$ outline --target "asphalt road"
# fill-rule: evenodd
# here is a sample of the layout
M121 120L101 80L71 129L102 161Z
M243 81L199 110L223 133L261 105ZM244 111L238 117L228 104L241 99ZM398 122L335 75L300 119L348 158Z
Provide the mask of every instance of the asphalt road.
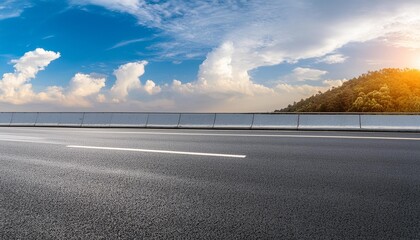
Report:
M0 239L266 239L420 239L420 134L410 133L256 131L112 129L30 128L0 128Z

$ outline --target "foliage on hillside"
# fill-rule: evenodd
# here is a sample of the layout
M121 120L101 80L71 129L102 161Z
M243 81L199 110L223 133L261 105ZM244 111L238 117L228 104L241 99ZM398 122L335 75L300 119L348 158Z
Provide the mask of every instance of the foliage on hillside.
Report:
M278 112L420 112L420 71L412 69L384 69L379 71L369 72L346 82L340 87L334 88L322 93L317 94L304 100L302 100L281 110L275 110Z

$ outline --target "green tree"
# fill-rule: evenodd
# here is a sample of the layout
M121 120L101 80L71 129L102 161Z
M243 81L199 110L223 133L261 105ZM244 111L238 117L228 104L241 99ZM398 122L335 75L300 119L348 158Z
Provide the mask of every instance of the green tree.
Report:
M375 90L370 92L366 94L362 92L360 93L358 98L353 102L352 106L351 111L362 112L389 112L393 111L393 104L391 95L390 97L390 92L389 88L386 84L379 89L380 90Z
M372 71L345 82L342 86L328 90L323 93L319 93L291 105L278 111L285 112L383 112L420 112L420 70L410 69L390 69L376 71Z

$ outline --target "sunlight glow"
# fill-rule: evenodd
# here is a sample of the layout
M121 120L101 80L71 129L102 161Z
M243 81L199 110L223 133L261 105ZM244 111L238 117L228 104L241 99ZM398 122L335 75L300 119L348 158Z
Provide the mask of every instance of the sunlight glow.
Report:
M414 59L413 63L413 67L420 70L420 54L418 57Z

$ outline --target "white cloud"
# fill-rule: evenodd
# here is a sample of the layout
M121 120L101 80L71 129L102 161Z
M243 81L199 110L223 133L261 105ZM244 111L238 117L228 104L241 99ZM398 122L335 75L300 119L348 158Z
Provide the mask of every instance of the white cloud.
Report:
M348 80L344 79L342 80L326 80L322 81L322 85L320 86L308 85L309 84L296 85L284 83L279 84L274 88L278 94L287 93L291 94L295 94L297 95L293 98L298 99L296 96L302 96L302 98L304 98L310 96L319 92L324 92L329 89L333 87L338 87ZM291 103L291 101L288 102Z
M113 102L117 103L126 101L128 94L129 96L130 91L143 89L142 90L150 95L158 94L161 90L161 87L156 85L152 80L147 80L143 87L140 78L145 72L145 66L149 63L146 61L139 61L137 62L132 62L121 65L118 69L113 72L116 77L116 81L110 91L111 96Z
M36 76L38 72L43 70L53 61L60 57L60 53L53 52L39 48L35 50L26 53L20 59L10 61L14 64L15 71L12 73L5 73L0 81L0 102L16 104L41 104L56 105L70 107L91 107L96 106L96 103L105 104L110 104L107 101L108 97L115 102L124 102L132 90L141 89L142 87L139 77L144 74L144 66L148 63L145 61L133 62L122 65L114 71L117 80L112 88L105 92L103 90L106 85L106 77L98 77L93 74L76 73L69 83L68 87L54 86L46 87L45 91L34 92L31 82ZM142 90L149 95L154 95L160 93L162 89L151 80L147 80L144 86Z
M41 39L44 40L50 39L55 37L55 35L48 35L44 37Z
M19 17L23 12L25 8L27 8L31 6L30 2L26 0L3 0L0 4L0 20L11 18Z
M1 12L0 13L0 20L10 18L12 18L20 16L23 11L21 10L13 10L15 11Z
M147 80L144 86L144 90L150 95L153 95L158 93L161 92L161 87L157 86L152 80Z
M275 87L276 91L280 92L285 92L289 93L300 94L305 96L309 96L320 91L322 91L321 92L329 89L331 87L329 86L314 86L306 84L300 85L294 85L283 83L281 84L279 84Z
M118 102L125 101L128 95L130 90L137 89L141 89L141 83L139 78L145 73L144 67L149 63L146 61L141 61L135 62L125 64L121 66L113 72L116 77L116 81L110 92L112 96L114 102Z
M37 93L36 97L35 102L71 107L92 107L95 102L105 102L105 95L101 94L101 90L105 87L105 83L106 79L102 77L96 77L89 74L77 73L71 80L68 87L65 88L57 86L50 86L44 91Z
M60 57L60 53L51 51L47 51L41 48L38 48L33 51L28 52L24 54L21 58L16 60L12 60L11 62L14 63L15 73L21 74L25 79L31 79L35 77L38 72L44 70L46 66L47 66L53 61Z
M178 80L174 80L172 88L181 93L195 93L211 95L216 98L225 97L231 97L237 95L243 95L254 96L260 94L267 94L272 93L272 90L262 85L252 82L251 78L247 70L242 67L234 58L237 50L232 42L227 42L210 53L205 61L201 64L197 79L197 81L189 83L183 84Z
M330 54L332 55L328 55L318 60L317 62L322 62L328 64L333 64L344 63L348 58L348 57L341 54Z
M77 73L71 80L68 89L61 95L65 97L57 100L61 100L61 104L69 106L77 106L88 107L92 106L93 102L96 101L100 102L105 99L100 93L102 88L104 88L106 84L105 83L106 79L102 77L96 77L89 74Z
M0 81L0 101L8 103L17 104L47 103L56 105L75 106L91 106L92 102L89 98L95 98L105 85L105 78L97 78L87 74L78 73L71 79L69 87L65 88L57 86L49 86L44 91L38 92L34 92L31 82L39 72L43 70L53 61L60 57L60 53L37 48L36 50L25 53L21 58L11 61L14 65L15 71L12 73L5 73Z
M75 4L89 4L100 5L112 10L130 13L133 14L140 10L141 4L139 0L121 0L117 1L113 0L70 0Z
M322 86L297 85L280 84L274 88L270 88L254 83L247 72L235 70L236 64L231 57L236 51L233 45L228 44L212 52L213 56L209 56L202 66L197 81L185 84L175 79L171 85L166 84L159 86L151 80L147 80L143 86L139 78L145 73L146 61L133 62L122 65L114 71L117 80L111 89L105 91L106 79L102 77L97 77L93 74L76 73L69 83L68 87L52 86L48 87L43 91L37 93L33 91L29 79L34 78L39 71L44 69L50 62L59 57L59 53L39 49L25 54L22 58L14 61L16 72L6 74L0 84L0 101L6 103L34 105L39 109L43 106L59 106L61 111L64 107L70 109L93 108L97 110L116 111L137 109L150 111L158 109L162 111L172 111L176 110L191 111L213 111L230 112L257 111L271 111L291 102L342 83L342 81L325 80ZM316 68L311 70L316 72Z
M87 74L78 73L71 79L70 86L69 95L77 97L84 97L91 96L91 95L99 93L102 88L105 87L105 78L96 78L92 76Z
M140 42L142 42L150 40L150 38L140 38L136 39L128 40L120 42L109 48L106 50L110 50L126 46L132 44Z
M298 81L304 81L308 80L312 81L316 81L322 79L320 78L329 72L321 70L309 68L306 68L298 67L293 70L293 78L297 80Z
M270 92L270 89L261 85L253 83L248 73L247 69L240 64L235 57L238 50L232 42L227 42L208 54L207 58L201 65L198 75L198 79L196 83L194 83L195 87L201 92L227 94L243 94L247 95L264 94Z
M96 99L97 102L100 103L105 103L106 101L106 96L103 94L98 94L97 98Z
M172 84L171 89L172 90L177 93L184 94L189 94L194 93L195 88L192 83L188 83L184 84L180 81L178 80L173 80Z
M153 24L153 28L154 27L159 25L163 17L169 17L172 11L176 11L178 9L174 5L171 11L167 8L172 1L168 1L168 3L162 3L156 2L148 3L144 0L121 0L117 1L113 0L70 0L71 3L77 5L89 5L89 4L102 6L110 10L115 11L127 13L131 14L138 18L140 23L144 23L144 25L148 25Z
M102 6L111 10L128 13L136 17L141 25L153 28L159 28L175 41L164 45L178 54L184 54L191 53L191 49L212 48L227 41L232 41L238 49L241 45L250 47L248 53L254 53L260 56L261 60L267 60L269 64L278 63L286 59L297 59L313 57L321 57L350 42L361 42L385 36L392 33L403 33L398 39L403 39L411 34L419 35L416 27L420 23L420 18L417 13L420 5L419 1L405 0L397 1L385 0L364 1L360 0L352 1L321 2L316 4L308 0L297 1L293 0L268 0L263 3L254 0L246 1L239 0L223 1L181 1L177 0L159 1L129 0L122 1L102 0L72 0L73 4L92 4Z
M37 94L38 98L39 101L43 102L58 103L60 104L64 102L66 98L66 97L64 94L64 90L62 87L54 86L50 86L43 92L41 92Z
M325 80L321 82L326 86L331 87L338 87L342 85L343 85L344 82L349 81L346 79L343 79L339 80Z
M35 77L38 72L43 70L53 61L60 57L60 53L51 51L47 51L38 47L36 50L25 53L21 58L16 60L12 60L12 64L13 62L15 71L12 73L5 73L0 81L0 101L13 103L16 104L21 104L33 101L35 94L32 89L31 80Z

